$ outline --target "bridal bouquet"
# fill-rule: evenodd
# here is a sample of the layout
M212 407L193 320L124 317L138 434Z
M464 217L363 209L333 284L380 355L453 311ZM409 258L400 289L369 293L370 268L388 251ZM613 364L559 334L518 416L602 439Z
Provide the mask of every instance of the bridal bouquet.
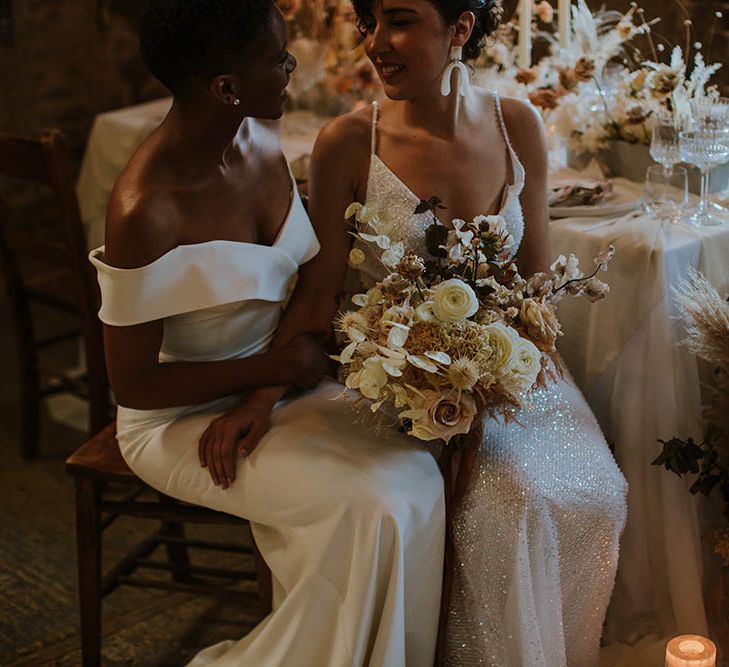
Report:
M560 326L554 305L566 294L597 301L605 296L609 287L595 277L601 269L605 270L614 250L611 246L597 258L595 271L586 277L579 269L577 258L560 256L547 272L523 279L509 258L515 244L501 216L478 216L471 221L453 220L451 229L440 223L435 215L440 201L435 197L420 203L413 213L432 212L433 222L426 231L427 258L406 251L403 243L391 240L387 212L354 202L345 213L354 236L383 264L388 274L366 292L351 298L356 309L341 313L335 322L346 344L338 357L346 385L372 401L372 412L394 405L399 421L408 434L425 441L440 439L448 443L453 436L468 433L475 416L484 414L508 416L519 409L533 387L546 384ZM356 244L350 254L350 264L359 265L367 258L364 250Z

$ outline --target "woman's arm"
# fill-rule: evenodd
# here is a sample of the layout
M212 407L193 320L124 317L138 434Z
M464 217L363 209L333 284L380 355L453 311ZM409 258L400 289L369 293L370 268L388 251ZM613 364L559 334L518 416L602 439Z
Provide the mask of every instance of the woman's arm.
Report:
M320 341L329 337L343 286L351 240L344 221L344 213L348 205L354 201L367 165L369 140L369 122L362 112L334 119L321 130L313 150L309 175L308 190L310 198L309 215L320 243L320 253L300 269L297 285L275 333L270 350L283 349L303 334L310 334ZM262 396L267 395L272 406L283 394L286 387L280 386L257 392Z
M355 198L368 157L368 121L347 116L333 120L321 131L313 151L309 182L310 204L309 213L321 246L319 254L300 269L297 286L279 325L271 346L272 351L283 349L303 335L310 335L320 340L329 336L343 284L351 240L344 221L344 211ZM208 468L214 483L226 488L235 481L236 457L249 455L269 428L271 410L287 388L283 384L260 389L245 398L239 407L212 421L200 439L199 454L201 465Z
M289 338L286 345L272 353L225 361L159 363L158 357L163 335L163 322L159 320L131 326L104 326L106 358L110 381L119 403L127 407L141 409L156 409L203 403L228 395L273 384L292 384L305 387L316 385L326 371L325 359L314 342L304 337ZM159 199L132 206L130 211L124 211L124 198L117 192L108 214L105 256L111 265L121 268L132 268L146 265L174 247L176 235L174 227L175 208Z
M525 185L520 197L525 223L524 236L516 259L521 274L528 277L534 273L547 270L550 262L548 215L548 189L547 182L548 172L547 153L543 123L540 114L530 105L517 99L503 98L502 102L505 120L511 142L525 170Z
M160 363L158 357L163 331L162 320L126 327L104 326L106 360L111 386L120 405L138 409L156 409L204 403L221 397L275 384L294 385L304 388L315 386L325 373L327 366L316 342L304 336L292 339L274 353L270 352L237 359L207 362L182 362Z

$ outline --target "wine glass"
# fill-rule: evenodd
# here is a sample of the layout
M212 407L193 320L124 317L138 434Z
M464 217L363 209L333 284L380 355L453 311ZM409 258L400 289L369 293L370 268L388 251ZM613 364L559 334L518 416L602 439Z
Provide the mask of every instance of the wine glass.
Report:
M667 180L670 176L673 165L681 161L679 142L679 134L682 128L680 121L676 115L664 110L655 115L650 148L650 156L663 167L664 176Z
M729 128L729 97L718 97L706 96L690 101L692 129L720 131ZM728 215L729 211L724 207L710 200L709 206L713 212ZM710 197L712 192L711 183L711 174L708 172L706 186Z
M721 224L727 221L712 209L709 194L709 180L708 175L713 167L729 160L729 129L716 130L704 129L695 129L680 132L679 139L680 156L683 161L698 167L701 173L701 197L700 202L688 221L698 226L713 226Z
M693 129L715 131L725 130L729 121L729 97L714 97L706 96L691 101L691 114Z

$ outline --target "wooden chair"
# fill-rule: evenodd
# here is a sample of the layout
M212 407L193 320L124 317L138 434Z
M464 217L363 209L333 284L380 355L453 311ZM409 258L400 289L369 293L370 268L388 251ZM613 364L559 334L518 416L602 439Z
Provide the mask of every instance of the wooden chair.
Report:
M85 444L66 460L67 471L75 479L79 589L83 667L99 667L101 659L101 599L121 585L181 591L195 594L220 595L250 602L253 598L260 601L262 615L270 612L272 592L270 572L251 539L252 548L230 543L219 543L185 538L184 523L223 524L244 528L249 522L220 512L179 502L157 493L158 501L145 500L143 493L150 491L128 467L120 454L113 423ZM160 520L160 527L135 546L101 577L102 531L120 516ZM191 565L187 548L222 551L254 555L255 568L250 570L232 570ZM137 576L136 569L163 570L171 573L171 581ZM258 593L231 589L231 583L237 580L258 581ZM108 499L105 492L111 483L127 489L126 497L120 500ZM167 561L151 559L153 552L162 545L167 551ZM223 581L214 584L210 579Z
M21 455L27 460L38 456L41 400L49 395L68 392L84 397L90 402L89 434L99 432L110 419L109 387L104 362L101 325L96 315L98 307L98 287L88 258L84 231L80 218L66 142L59 131L52 130L35 139L0 133L0 176L12 187L31 184L49 195L48 205L40 215L35 206L30 213L17 212L11 221L8 204L0 201L0 255L20 365L21 415ZM81 338L87 372L81 377L46 369L39 362L39 352L59 343ZM70 330L41 339L37 339L31 311L32 303L67 314L73 326ZM29 263L33 265L33 271L27 271Z

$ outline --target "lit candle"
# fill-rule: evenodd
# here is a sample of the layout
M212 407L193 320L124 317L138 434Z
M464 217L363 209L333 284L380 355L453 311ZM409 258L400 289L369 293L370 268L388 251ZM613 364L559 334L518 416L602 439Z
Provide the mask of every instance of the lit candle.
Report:
M520 0L519 9L519 31L518 54L518 65L522 68L527 68L531 66L531 34L532 12L532 6L533 0Z
M716 647L712 641L704 637L696 635L683 635L674 638L668 642L666 649L665 667L716 667Z
M560 47L564 49L568 48L570 44L571 30L571 0L558 0L558 26Z

